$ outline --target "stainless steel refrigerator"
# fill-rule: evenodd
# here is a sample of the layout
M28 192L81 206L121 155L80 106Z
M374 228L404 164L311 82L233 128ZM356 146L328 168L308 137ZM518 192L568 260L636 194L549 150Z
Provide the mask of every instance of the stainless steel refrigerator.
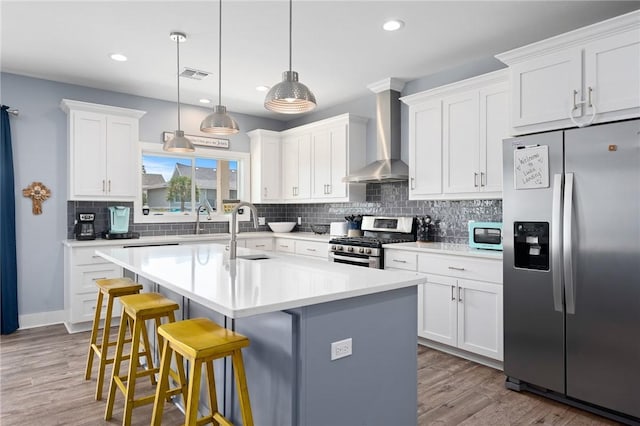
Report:
M504 368L507 388L535 392L633 424L640 421L640 120L634 120L506 139L503 146L504 168L503 235L504 257Z

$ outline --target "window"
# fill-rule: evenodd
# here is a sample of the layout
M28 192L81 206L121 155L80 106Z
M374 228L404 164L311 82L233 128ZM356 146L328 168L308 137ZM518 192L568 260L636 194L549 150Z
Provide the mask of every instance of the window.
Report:
M141 143L140 166L141 173L139 194L134 206L135 210L134 221L139 222L172 222L195 221L196 210L199 210L202 220L227 221L229 216L224 216L222 206L223 200L236 199L249 199L248 173L249 169L249 154L245 153L213 150L208 148L196 148L196 152L181 154L164 152L160 144Z

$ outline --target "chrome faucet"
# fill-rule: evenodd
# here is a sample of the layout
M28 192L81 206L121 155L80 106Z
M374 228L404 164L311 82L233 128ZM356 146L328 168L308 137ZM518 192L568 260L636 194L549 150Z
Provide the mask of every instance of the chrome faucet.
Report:
M251 211L253 217L254 227L258 229L258 213L256 207L252 204L248 202L239 202L234 208L231 212L231 222L230 227L231 239L229 245L229 259L236 259L237 245L236 231L237 215L238 211L243 207L248 207Z
M208 215L207 216L207 220L212 220L211 216L212 208L208 200L205 200L197 206L196 211L196 221L194 234L199 235L201 229L200 228L200 212L203 207L206 209Z

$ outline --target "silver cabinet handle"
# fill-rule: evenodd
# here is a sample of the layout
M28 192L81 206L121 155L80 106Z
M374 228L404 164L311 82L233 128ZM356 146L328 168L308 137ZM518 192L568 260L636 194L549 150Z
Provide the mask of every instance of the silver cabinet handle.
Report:
M111 181L109 178L108 183L108 192L111 192Z
M578 109L578 105L577 102L576 97L578 93L578 91L574 89L572 94L573 96L573 106L572 111Z
M94 281L106 279L108 278L104 277L97 277L99 278L95 278L91 279Z
M485 172L480 172L480 186L486 186Z
M588 107L592 107L592 96L593 88L589 86L588 89Z
M400 263L407 263L407 261L406 260L392 259L393 262Z
M462 288L458 287L458 300L459 302L463 302L461 295L461 289Z
M474 187L478 187L479 186L478 183L478 173L476 172L474 172Z
M563 244L564 280L565 290L566 314L575 314L575 290L573 278L574 277L572 253L572 223L573 205L572 201L573 195L574 173L565 173L565 181L563 221Z
M106 183L105 180L102 180L102 192L106 192L106 186L105 188Z
M268 192L268 191L267 187L264 187L264 195L263 195L266 199Z
M563 312L562 283L562 264L561 243L562 227L561 223L562 199L562 190L563 178L562 174L554 174L552 202L551 247L552 273L552 277L554 308L558 312Z
M463 271L466 269L464 267L460 267L448 266L448 269L452 270Z
M331 194L332 192L332 188L331 184L327 184L327 194Z
M451 291L451 300L454 301L456 300L454 293L454 288L456 287L452 285L451 287L450 285Z
M259 247L265 247L265 244L256 244L255 246L256 248Z
M305 250L312 252L316 252L317 250L312 248L308 248Z
M281 243L280 247L283 248L287 248L290 246L286 245L282 245Z
M415 189L415 179L416 178L412 177L410 179L410 189Z

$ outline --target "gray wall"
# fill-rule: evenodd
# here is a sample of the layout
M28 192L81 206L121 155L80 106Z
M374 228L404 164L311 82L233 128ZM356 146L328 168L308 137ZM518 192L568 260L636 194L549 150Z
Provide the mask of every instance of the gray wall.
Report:
M90 207L103 211L107 203L67 203L66 196L67 157L66 114L58 107L62 98L143 110L148 112L140 121L140 141L161 143L161 132L174 130L176 123L176 103L4 73L0 73L1 103L20 110L20 115L11 119L17 201L16 208L19 315L63 310L63 253L61 241L69 237L75 212ZM260 206L261 212L269 220L295 219L299 215L305 220L300 230L309 231L311 223L327 223L348 214L358 213L404 215L429 215L441 222L434 238L441 241L462 242L466 239L466 221L471 218L497 220L501 217L501 203L497 201L465 201L417 202L407 200L407 184L369 184L366 203L348 204L272 205ZM245 132L258 128L278 131L347 112L369 118L367 133L367 159L373 162L375 154L375 97L373 93L362 98L298 118L287 123L234 113L242 132L230 138L230 150L248 152L249 140ZM504 66L492 57L406 83L402 94L407 95L498 69ZM42 215L32 216L30 199L20 197L21 190L34 181L41 181L52 190L52 197L44 203ZM210 109L189 105L182 105L182 128L188 134L200 134L199 125ZM192 224L143 225L131 228L145 235L153 235L191 232ZM408 152L407 131L402 134L402 158L407 161ZM226 232L226 224L218 225L204 225L208 232ZM402 129L408 129L408 111L403 106Z
M66 188L67 160L66 156L67 134L66 114L58 107L62 98L143 110L148 112L140 121L140 140L161 143L161 132L175 130L177 115L175 103L4 73L0 77L1 103L20 110L20 116L11 118L14 159L16 202L16 228L18 267L18 295L20 315L57 311L64 309L63 292L63 253L61 241L68 237ZM232 113L243 132L230 138L230 150L248 152L249 139L244 132L257 128L283 130L284 124L279 121ZM21 196L21 190L34 181L40 181L52 191L52 196L43 205L43 214L36 216L31 214L31 201ZM182 129L189 134L199 134L199 123L210 111L206 108L185 105L182 109Z

